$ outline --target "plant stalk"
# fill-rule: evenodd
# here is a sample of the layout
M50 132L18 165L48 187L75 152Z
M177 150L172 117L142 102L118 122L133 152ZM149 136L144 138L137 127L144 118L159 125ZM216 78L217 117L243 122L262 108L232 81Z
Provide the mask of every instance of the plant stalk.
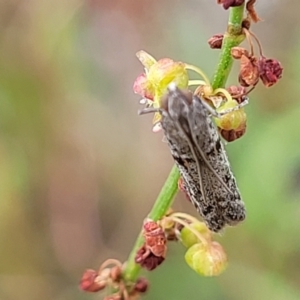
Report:
M232 66L233 60L231 56L231 48L237 46L243 41L244 37L241 24L243 19L244 5L230 9L229 19L227 31L224 36L222 48L218 65L214 74L212 84L213 90L224 86L230 72ZM178 188L177 182L180 177L180 173L175 165L171 171L155 202L153 207L150 212L148 217L155 221L160 220L165 215L172 204L174 196L176 195ZM130 254L123 271L122 275L126 283L134 283L137 279L141 269L139 265L135 263L135 258L137 251L143 246L144 240L141 232L140 233Z

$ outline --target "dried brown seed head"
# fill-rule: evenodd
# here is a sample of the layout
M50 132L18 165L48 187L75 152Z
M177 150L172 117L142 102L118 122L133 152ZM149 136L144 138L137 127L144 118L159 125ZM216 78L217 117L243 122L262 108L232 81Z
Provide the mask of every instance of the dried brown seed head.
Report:
M231 49L231 54L234 59L241 59L242 56L247 56L248 58L249 54L249 51L242 47L234 47L232 48Z
M256 85L259 79L259 69L257 61L258 60L254 57L248 57L244 55L242 55L240 61L240 65L239 82L241 85L245 87L252 86Z
M97 292L105 288L107 284L107 281L108 277L104 278L104 277L99 275L97 271L90 269L86 269L81 279L80 283L80 287L83 291L90 292Z
M147 290L149 286L149 284L146 278L140 277L142 278L138 278L133 288L136 291L140 293L145 293Z
M224 9L226 9L226 10L230 7L234 7L242 5L245 1L246 0L218 0L217 2L218 4L222 4Z
M268 59L262 56L259 60L258 64L259 68L259 76L263 83L266 87L270 87L276 83L281 78L283 69L279 61L278 61L274 59Z
M216 34L212 36L208 41L208 43L211 49L221 49L222 47L223 40L224 36L223 34Z
M257 14L255 8L254 9L254 5L256 1L257 0L250 0L248 1L247 1L246 5L246 9L250 18L251 18L253 22L257 23L257 22L261 21L261 20Z
M239 104L243 102L245 100L245 96L247 92L246 88L242 86L237 86L233 85L226 88L226 90L231 94L232 98L236 100Z
M245 18L242 22L242 28L244 28L248 30L250 29L251 25L251 20L249 18Z
M218 127L218 129L221 135L227 142L231 142L236 140L243 136L245 134L246 130L246 124L245 122L244 126L238 129L234 130L228 130L222 129Z
M135 258L135 262L141 265L141 266L149 271L153 270L158 266L164 261L164 257L160 256L160 257L155 256L150 250L145 248L145 245L138 250L138 251Z
M110 271L110 278L113 280L111 281L118 282L119 282L121 278L122 270L120 266L115 266L111 268Z

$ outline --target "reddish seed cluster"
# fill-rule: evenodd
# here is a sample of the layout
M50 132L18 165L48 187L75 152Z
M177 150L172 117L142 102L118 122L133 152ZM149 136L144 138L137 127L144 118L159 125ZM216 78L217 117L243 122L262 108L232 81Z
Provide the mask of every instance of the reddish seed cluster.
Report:
M262 82L266 87L270 87L276 83L281 78L283 69L279 61L272 59L267 58L262 55L258 58L253 54L250 53L245 49L241 47L234 47L231 51L233 58L240 60L240 67L239 80L240 84L244 87L255 86L258 82L260 78Z
M208 45L209 43L210 48L215 49L221 49L222 47L224 35L222 34L217 34L213 35L208 41Z
M144 268L150 271L154 269L164 261L167 249L166 243L167 239L164 231L162 227L155 222L151 220L146 220L143 227L144 244L138 251L136 255L135 261L140 264Z
M249 29L252 21L256 22L260 20L254 8L255 0L249 0L246 4L246 9L248 14L246 19L242 23L242 29L241 36L246 36L249 44L250 51L242 47L233 47L231 50L232 57L240 62L240 69L238 79L240 86L231 86L226 89L230 94L232 98L236 100L240 104L246 99L245 97L249 92L253 90L260 80L265 87L270 87L277 83L280 78L281 78L283 69L279 61L275 59L267 58L263 55L261 45L257 37ZM245 134L246 130L246 115L243 116L245 117L237 128L227 128L218 124L218 129L222 137L229 142L231 142L239 138ZM208 43L212 49L221 49L224 35L217 34L209 39ZM244 1L224 1L218 1L218 3L223 5L225 9L231 6L241 5ZM254 49L252 40L255 40L259 49L259 55L255 54L253 50Z
M226 10L231 7L234 7L242 5L245 1L246 0L217 0L218 4L222 4L224 9L226 9Z
M254 7L256 0L248 0L246 3L247 18L249 21L251 20L256 23L257 22L261 20L257 14ZM245 0L217 0L217 3L222 5L224 9L228 9L231 7L235 7L243 5L245 2Z
M126 285L122 277L122 272L121 263L112 259L110 259L105 262L101 266L98 271L91 269L87 269L82 276L80 283L80 289L86 292L98 292L106 288L110 288L110 290L114 290L114 294L110 294L103 298L105 300L126 300L135 299L138 294L146 292L148 287L148 281L144 278L138 278L137 281L129 286L128 284ZM111 268L107 266L112 265Z

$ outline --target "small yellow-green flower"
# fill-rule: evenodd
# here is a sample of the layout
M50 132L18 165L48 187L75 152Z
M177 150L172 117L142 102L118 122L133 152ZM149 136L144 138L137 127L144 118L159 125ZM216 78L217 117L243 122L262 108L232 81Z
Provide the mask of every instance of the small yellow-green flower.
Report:
M227 264L227 257L225 252L221 245L215 241L206 244L200 243L195 244L188 249L185 255L185 259L188 265L195 271L199 274L205 276L217 276L221 274L226 268Z
M186 247L188 248L200 242L198 236L197 238L196 234L191 231L188 227L184 227L181 231L180 235L182 244ZM211 242L211 233L210 231L205 224L205 223L198 221L200 222L196 222L189 224L199 235L209 242L210 240Z
M245 112L243 108L241 108L241 109L227 113L220 118L216 118L215 121L216 125L222 129L227 130L236 130L244 126L245 126L247 117ZM236 100L232 100L226 102L216 110L221 113L222 112L235 107L238 106L238 102Z
M144 66L145 72L138 76L134 83L133 88L134 92L149 100L153 101L153 107L160 107L160 100L162 96L166 93L168 85L172 82L176 83L177 87L182 89L187 88L189 79L187 71L184 63L180 62L176 62L169 58L164 58L157 61L150 55L144 51L140 51L136 54L138 58Z

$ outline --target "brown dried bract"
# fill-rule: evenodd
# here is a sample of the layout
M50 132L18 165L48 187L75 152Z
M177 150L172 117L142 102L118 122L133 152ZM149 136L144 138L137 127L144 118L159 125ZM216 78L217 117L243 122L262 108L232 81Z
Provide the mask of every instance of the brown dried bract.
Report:
M233 85L226 88L226 90L231 94L232 98L236 100L239 104L243 102L245 100L245 96L247 93L247 92L246 88L242 86L237 86Z
M208 41L208 43L211 49L221 49L222 47L223 40L224 36L223 34L216 34L212 36Z
M167 241L165 233L162 227L160 226L154 221L147 219L144 224L143 229L143 235L145 240L144 244L138 251L135 258L136 263L139 263L140 265L148 270L152 270L162 263L165 257L167 249L166 243Z
M234 7L242 5L245 1L246 0L217 0L218 5L219 4L222 4L224 9L226 9L226 10L230 7Z
M251 0L247 1L246 5L246 9L248 13L248 14L253 21L253 22L257 23L257 22L261 21L261 20L257 14L255 8L254 9L254 5L256 1L257 0Z
M250 18L245 18L242 22L242 28L249 30L251 26L251 22Z
M140 277L142 278L138 278L133 288L133 290L134 290L140 293L144 293L148 290L149 284L146 278Z
M224 139L228 142L230 142L234 141L238 139L244 135L246 131L246 123L245 122L244 127L241 128L236 130L225 130L218 127L219 132Z
M247 56L248 58L249 54L248 50L242 47L234 47L232 48L231 49L231 54L234 59L241 59L242 56Z
M154 255L159 257L160 256L165 257L166 251L167 250L166 243L166 239L164 230L155 222L151 220L147 220L144 224L143 229L143 233L145 240L145 244L146 248L150 250Z
M250 56L242 55L240 61L240 65L239 82L241 85L245 87L252 86L256 85L259 79L260 74L258 65L257 60L257 58L253 56L252 57Z
M100 275L97 271L91 269L87 269L83 274L81 279L80 282L80 287L83 291L90 292L97 292L105 288L107 284L107 280L109 277L109 270L105 269Z
M148 249L144 246L142 246L138 251L135 258L135 262L141 265L141 266L149 271L153 270L158 266L164 261L164 257L160 256L159 257L154 255L151 251L152 250Z
M261 57L258 62L259 68L259 76L263 83L266 87L270 87L276 83L281 78L283 69L279 61L278 61L274 59L268 59L264 57Z

